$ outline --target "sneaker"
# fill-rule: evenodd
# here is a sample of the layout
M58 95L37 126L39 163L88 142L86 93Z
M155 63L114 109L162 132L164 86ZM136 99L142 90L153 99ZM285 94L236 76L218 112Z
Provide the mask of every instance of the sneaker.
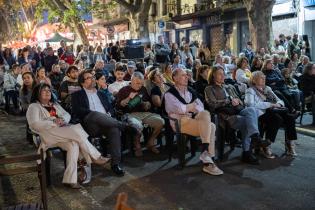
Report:
M200 158L199 159L205 164L209 163L213 163L213 161L209 153L207 152L209 151L204 151L200 156Z
M275 157L276 156L272 154L272 151L270 147L271 146L263 148L263 156L268 159L274 159Z
M214 176L222 175L224 172L220 169L213 163L209 164L208 166L204 166L203 168L203 172L207 173L211 175L216 175Z

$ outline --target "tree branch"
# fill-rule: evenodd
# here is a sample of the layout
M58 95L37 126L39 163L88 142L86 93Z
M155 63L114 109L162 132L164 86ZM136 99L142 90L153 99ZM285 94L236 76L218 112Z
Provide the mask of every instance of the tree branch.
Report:
M137 12L137 10L136 6L129 3L125 0L113 0L120 4L128 10L133 13Z
M52 0L52 1L58 8L59 9L62 11L64 11L68 9L65 5L64 3L63 3L59 0Z

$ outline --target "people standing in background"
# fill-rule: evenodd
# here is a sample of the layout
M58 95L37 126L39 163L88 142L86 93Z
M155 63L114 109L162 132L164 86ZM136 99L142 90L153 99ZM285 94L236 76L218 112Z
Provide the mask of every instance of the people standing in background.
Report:
M59 59L58 58L55 54L54 56L54 52L52 48L53 47L49 47L48 49L47 47L47 53L48 53L46 57L44 59L44 65L45 69L47 72L48 73L50 72L53 64L57 64Z
M164 43L164 38L161 34L158 38L159 42L155 44L156 62L162 64L164 64L170 61L169 54L170 56L171 50L168 45Z
M249 64L251 64L253 59L255 55L255 54L252 48L252 42L250 41L248 41L246 47L242 52L244 53L246 58L247 58Z
M66 44L64 40L61 40L60 43L60 48L58 48L57 53L57 54L59 58L63 55L66 50Z

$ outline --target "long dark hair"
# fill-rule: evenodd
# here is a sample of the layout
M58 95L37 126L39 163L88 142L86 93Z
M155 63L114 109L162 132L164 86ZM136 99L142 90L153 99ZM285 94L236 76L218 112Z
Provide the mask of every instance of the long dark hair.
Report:
M43 89L47 87L51 90L51 89L50 85L49 85L45 83L41 83L39 84L38 84L34 87L31 98L31 103L34 103L39 102L40 94ZM51 97L50 102L55 103L55 100L52 94Z
M32 85L32 90L33 90L36 84L35 77L33 73L31 72L24 72L22 75L22 80L24 76L25 75L29 75L31 76L33 80ZM29 90L28 89L24 83L23 84L22 89L22 93L23 95L27 95Z

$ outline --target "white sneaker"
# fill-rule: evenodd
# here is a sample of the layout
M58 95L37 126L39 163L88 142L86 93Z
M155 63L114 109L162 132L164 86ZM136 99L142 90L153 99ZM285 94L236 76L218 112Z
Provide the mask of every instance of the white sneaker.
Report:
M270 159L274 159L275 157L276 156L272 154L272 150L271 150L270 146L263 148L263 154L265 158Z
M204 166L203 168L203 172L207 173L211 175L216 175L214 176L222 175L224 172L220 169L213 163L209 164L208 166Z
M203 163L207 164L208 163L213 163L213 161L209 153L207 152L209 151L205 151L200 155L200 159Z

